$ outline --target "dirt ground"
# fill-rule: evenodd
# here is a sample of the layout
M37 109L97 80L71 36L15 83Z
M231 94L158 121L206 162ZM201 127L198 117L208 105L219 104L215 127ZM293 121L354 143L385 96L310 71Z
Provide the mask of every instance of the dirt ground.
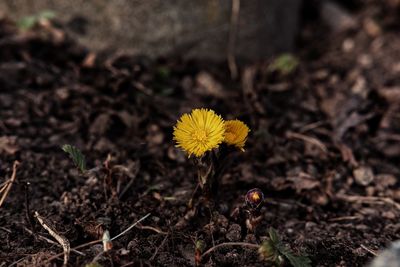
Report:
M113 237L150 212L151 216L122 237L114 241L112 250L102 254L102 243L94 244L72 251L69 260L69 266L83 266L94 259L104 266L194 266L195 242L203 239L207 249L224 242L261 243L271 226L277 230L286 245L299 254L308 254L314 266L365 266L381 248L400 238L400 193L398 178L400 174L400 36L400 7L397 1L375 0L351 7L358 26L345 32L328 34L329 30L309 11L299 38L298 68L287 74L271 70L270 61L241 67L239 80L231 80L228 68L224 65L167 58L154 61L145 57L120 55L111 52L94 54L69 39L60 29L47 24L22 34L7 18L0 20L0 183L12 177L14 161L19 161L14 182L0 210L0 266L62 266L62 249L33 216L36 211L75 247L101 238L106 228ZM250 125L251 131L244 153L238 152L233 155L233 162L221 179L217 207L211 212L203 211L186 222L187 203L195 187L195 168L182 152L175 147L172 138L172 127L181 114L197 107L208 107L227 118L238 118ZM255 187L262 189L266 198L262 213L263 219L256 233L248 233L244 223L230 216L235 207L243 205L243 194ZM202 259L204 266L263 266L256 249L243 247L221 247ZM86 158L89 173L84 175L75 168L70 158L59 148L64 144L71 144L81 149Z

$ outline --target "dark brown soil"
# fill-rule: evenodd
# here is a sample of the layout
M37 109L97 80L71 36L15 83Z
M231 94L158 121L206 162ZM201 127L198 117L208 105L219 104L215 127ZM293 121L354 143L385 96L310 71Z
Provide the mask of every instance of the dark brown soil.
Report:
M14 161L19 160L15 181L0 211L0 266L17 266L62 265L63 256L48 260L63 250L56 243L52 244L39 237L45 237L54 240L33 216L35 210L50 221L58 232L69 240L73 247L101 238L105 228L114 236L148 213L152 214L142 224L113 242L113 249L103 255L101 243L78 249L84 256L71 251L69 266L83 266L95 259L104 266L194 266L195 240L203 240L208 248L223 242L243 242L258 243L266 237L268 226L276 228L283 240L295 253L307 253L315 266L362 266L372 259L374 253L400 237L399 211L400 203L399 177L400 173L400 39L398 34L400 19L394 10L396 1L375 1L356 9L357 29L331 35L316 17L305 25L300 38L299 67L293 72L286 75L270 71L268 62L241 68L240 81L232 81L226 66L170 59L150 60L144 57L108 54L92 54L51 26L43 26L26 33L18 33L14 25L4 18L0 24L0 183L10 178ZM228 118L240 118L250 126L251 133L244 153L238 152L220 182L218 207L211 211L205 209L188 221L183 219L187 212L187 203L195 186L195 168L182 152L175 148L172 139L172 127L181 114L197 107L209 107ZM255 187L262 189L266 197L262 211L263 219L256 234L248 233L244 223L229 216L235 207L243 205L243 194ZM202 260L206 266L264 266L254 248L221 247ZM60 147L64 144L71 144L81 149L86 157L89 174L82 175Z

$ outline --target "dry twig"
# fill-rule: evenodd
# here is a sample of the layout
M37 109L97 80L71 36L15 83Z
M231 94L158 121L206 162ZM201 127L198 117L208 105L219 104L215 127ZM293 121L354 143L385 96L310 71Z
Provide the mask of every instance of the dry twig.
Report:
M82 248L102 242L102 239L98 240L96 240L76 246L77 247L72 248L72 250L76 250ZM47 261L42 263L42 265L47 266L47 264L51 262L52 260L56 259L61 256L65 254L64 253L61 253L57 254L48 259Z
M109 240L112 241L116 239L124 234L130 230L134 227L139 223L152 214L150 213L147 214L136 222L121 233ZM103 242L103 241L101 238L100 240L96 240L88 242L89 243L82 244L71 249L75 250L78 249ZM47 260L44 264L44 265L59 257L63 255L63 253L62 253L55 255Z
M374 256L376 256L374 257L378 256L378 253L375 251L371 249L370 249L362 244L361 243L360 247L370 253Z
M168 236L167 234L161 243L156 249L154 253L150 259L150 261L154 260L154 259L158 253L158 252L162 246L164 246L165 243L168 238Z
M144 230L150 230L155 232L159 234L166 235L168 235L168 232L163 231L160 229L150 226L136 225L136 229L137 228Z
M139 223L144 220L152 214L150 213L147 214L143 217L137 221L125 230L116 236L110 239L110 241L112 241L118 238L123 235L129 231Z
M62 236L59 234L53 229L55 227L51 227L49 223L45 221L45 219L39 215L40 214L36 211L34 216L39 222L49 233L52 237L53 237L59 242L63 249L64 259L63 265L66 266L67 266L69 258L70 250L70 244L68 240L63 236Z
M23 227L24 230L33 236L38 238L39 239L47 242L53 245L58 245L60 244L46 237L35 233L26 227ZM79 251L75 249L71 249L71 251L75 252L75 253L80 255L85 256L86 254Z
M337 198L348 202L361 203L373 203L379 204L383 203L387 204L392 205L399 210L400 210L400 204L396 202L392 199L387 197L381 197L367 196L347 195L339 194L341 195L337 195Z
M292 139L298 139L311 144L319 148L322 152L327 153L328 153L328 149L326 147L322 142L317 139L313 137L308 136L301 134L293 132L287 132L286 135L287 138Z
M3 188L2 187L0 191L2 194L3 190L4 192L1 197L0 202L0 207L1 207L9 192L16 178L16 174L17 168L19 164L19 162L18 161L14 161L13 168L12 176L11 177L5 184Z

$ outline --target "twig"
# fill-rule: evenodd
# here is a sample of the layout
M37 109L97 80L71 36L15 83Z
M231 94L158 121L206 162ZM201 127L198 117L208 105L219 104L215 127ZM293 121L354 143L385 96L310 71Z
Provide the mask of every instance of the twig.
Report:
M324 144L316 138L312 137L297 133L291 132L287 132L286 135L287 138L292 139L299 139L303 141L307 142L314 145L319 148L319 149L325 153L329 152L328 151L328 150Z
M338 222L342 221L355 220L362 219L362 217L358 216L344 216L342 217L338 217L329 219L330 222Z
M150 213L149 213L143 217L123 232L116 236L109 241L111 241L119 237L127 232L132 228L145 219L149 216L150 216ZM101 243L104 241L101 239L99 240L90 241L90 242L79 245L73 248L72 249L76 250L82 248L99 243ZM62 253L58 253L60 254L57 254L48 259L43 265L50 262L55 259L56 259L64 254Z
M82 248L99 243L103 242L102 241L101 239L99 240L90 241L90 242L79 245L71 249L73 249L74 250ZM44 262L41 264L47 266L46 264L50 262L55 259L56 259L64 254L65 253L61 253L57 254L51 257L45 262Z
M159 249L163 246L168 238L168 236L167 234L161 243L156 249L154 253L150 259L149 260L151 261L155 258L158 253Z
M93 259L91 262L94 263L92 262L97 262L98 260L106 251L102 250L104 251L99 252Z
M227 57L228 65L231 75L231 79L236 79L238 75L238 71L236 61L235 54L236 38L238 26L240 7L240 0L232 0L232 7L230 23L229 38L228 42Z
M378 197L370 196L342 195L337 195L337 198L345 201L352 202L371 203L377 203L382 202L387 204L392 205L399 210L400 210L400 204L396 202L392 199L387 197Z
M203 253L201 257L204 258L204 257L212 252L217 249L221 247L230 246L240 246L244 247L257 248L257 249L261 246L257 244L256 244L241 242L232 242L228 243L222 243L212 247L205 252Z
M53 229L51 227L48 223L46 223L44 218L40 216L38 212L36 210L35 213L35 217L43 227L44 228L48 231L51 236L52 236L59 242L63 249L64 256L64 260L63 265L67 267L70 251L70 245L69 241L65 237L60 235Z
M377 252L373 250L368 248L362 244L361 243L360 247L370 253L374 256L378 256L378 253Z
M38 238L39 239L47 242L54 245L60 245L60 244L46 237L35 233L26 227L23 227L24 230L33 236ZM75 252L75 253L80 255L85 256L86 254L79 251L75 249L71 249L71 251Z
M11 234L12 232L12 231L4 227L0 226L0 229L6 232Z
M130 261L132 262L129 262L121 266L122 267L127 267L132 265L133 267L135 262L134 261Z
M305 125L302 127L301 127L299 131L302 133L315 129L327 123L325 122L327 121L322 121L324 120L320 121L319 121Z
M137 221L125 230L116 236L110 239L110 241L112 241L118 238L123 235L129 231L139 223L144 220L152 214L150 213L147 214L143 217Z
M13 170L11 178L10 177L9 182L5 187L3 195L1 196L0 203L0 207L1 207L9 192L16 178L16 174L17 168L19 164L19 162L18 161L14 161L13 168Z
M157 228L150 226L135 225L137 226L135 227L143 230L150 230L155 232L159 234L166 235L168 235L168 232L165 232Z

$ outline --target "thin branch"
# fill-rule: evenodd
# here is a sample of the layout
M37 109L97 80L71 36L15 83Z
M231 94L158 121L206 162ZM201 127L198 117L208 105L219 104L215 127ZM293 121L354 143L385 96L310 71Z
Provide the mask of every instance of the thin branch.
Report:
M328 153L328 150L324 144L319 140L313 137L293 132L287 132L286 136L290 139L298 139L311 144L319 148L322 152L327 153Z
M386 204L392 205L399 210L400 210L400 204L396 202L392 199L388 197L383 197L367 196L347 195L339 194L341 195L337 195L337 198L342 200L350 202L363 203L382 203L382 202Z
M72 248L74 250L75 250L86 247L92 245L100 243L104 242L103 241L101 238L100 240L96 240L85 243ZM119 237L127 232L132 228L145 219L149 216L150 216L150 213L149 213L135 223L123 232L110 240L111 241ZM61 253L56 255L55 255L50 258L45 262L42 264L44 265L59 257L63 255L63 253Z
M155 232L159 234L166 235L168 235L168 232L163 231L157 228L150 226L136 225L136 229L137 228L144 230L150 230Z
M71 249L71 250L75 250L86 247L92 245L102 242L102 240L93 240L95 241L90 241L90 242L79 245ZM51 257L41 264L41 265L48 266L46 265L52 261L52 260L56 259L61 256L65 254L64 253L60 253Z
M375 251L371 249L370 249L362 244L359 246L362 248L373 255L373 256L377 257L375 256L378 256L378 253Z
M110 241L112 241L118 238L123 235L129 231L139 223L144 220L152 214L150 213L147 214L143 217L137 221L125 230L116 236L110 239Z
M157 247L154 253L150 259L149 260L151 261L155 258L158 253L158 252L162 246L164 246L165 243L168 238L168 236L167 234L161 243L160 246Z
M39 222L49 233L52 237L53 237L59 242L63 249L64 256L64 260L63 265L66 266L67 266L69 258L70 252L70 244L67 238L58 234L47 222L46 223L44 218L40 216L38 212L36 211L34 216Z
M5 187L4 192L0 200L0 207L1 207L9 192L16 178L16 174L17 168L19 164L19 162L18 161L14 161L13 168L13 170L11 178L10 178L8 183Z

